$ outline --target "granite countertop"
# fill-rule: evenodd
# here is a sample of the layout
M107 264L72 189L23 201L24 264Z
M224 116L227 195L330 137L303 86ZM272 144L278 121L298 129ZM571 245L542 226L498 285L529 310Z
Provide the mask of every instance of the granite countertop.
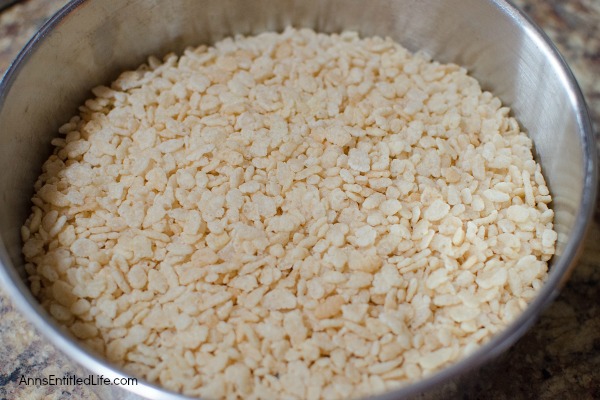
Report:
M600 219L597 215L585 243L585 249L571 278L559 297L544 313L536 325L501 358L477 372L477 377L443 394L438 398L485 399L600 399ZM36 377L71 374L77 372L77 367L34 329L14 307L0 288L0 399L26 398L31 399L94 399L99 398L86 386L51 386L19 385L20 376ZM600 0L515 0L516 4L524 9L546 32L557 45L574 72L584 92L597 132L600 124ZM0 75L4 72L12 60L40 25L66 2L65 0L26 0L0 13Z

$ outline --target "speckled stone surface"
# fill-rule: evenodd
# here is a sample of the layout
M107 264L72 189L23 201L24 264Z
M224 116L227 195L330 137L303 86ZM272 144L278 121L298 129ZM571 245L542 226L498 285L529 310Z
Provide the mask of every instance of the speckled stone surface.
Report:
M598 215L586 240L584 252L572 277L561 294L530 331L507 352L493 363L472 374L471 378L436 396L435 399L490 399L494 400L523 399L600 399L600 219ZM86 386L27 386L18 384L22 375L29 377L60 376L77 373L77 367L36 331L20 314L0 288L0 389L0 399L97 399L96 395ZM600 0L515 0L516 4L525 10L546 32L557 45L576 75L583 90L597 131L600 126ZM27 0L0 13L0 73L3 73L18 52L44 21L64 4L66 0Z

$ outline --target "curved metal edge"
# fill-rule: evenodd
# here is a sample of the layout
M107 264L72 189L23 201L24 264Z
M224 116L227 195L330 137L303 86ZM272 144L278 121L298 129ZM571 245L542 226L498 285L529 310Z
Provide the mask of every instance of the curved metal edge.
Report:
M369 398L379 400L394 400L411 397L422 393L430 388L441 384L477 368L504 351L522 337L558 295L576 265L577 259L583 248L584 240L593 218L598 187L598 152L588 108L582 91L572 71L556 46L547 35L528 15L509 0L490 0L490 2L517 24L526 27L528 36L537 43L541 50L553 64L553 68L559 75L567 90L573 106L577 109L577 123L582 141L585 174L582 196L572 232L558 263L552 266L552 270L557 272L551 274L534 300L530 303L520 316L505 329L470 355L453 365L436 373L425 379L392 392Z
M53 28L57 26L63 19L82 3L87 0L72 0L58 11L47 21L41 26L21 50L15 59L11 63L5 73L0 82L0 101L3 102L5 97L6 89L10 87L19 68L18 68L20 64L24 63L35 50L39 42L51 32Z
M576 258L583 246L583 240L593 217L597 188L598 171L597 170L598 158L596 145L588 110L583 94L571 70L556 47L540 27L509 0L488 0L517 24L529 28L528 35L537 42L542 50L554 64L555 70L561 74L573 103L579 111L576 118L582 134L586 176L579 210L570 240L567 244L558 264L553 266L558 272L550 276L536 298L527 308L508 328L470 355L457 363L418 382L388 393L372 397L378 400L388 400L411 397L480 366L485 362L504 351L525 333L558 294L576 263ZM63 332L41 307L32 295L26 295L29 289L25 285L15 271L10 272L0 267L0 280L8 284L3 285L17 307L36 328L49 340L81 366L94 372L112 377L132 377L110 365L103 359L91 354ZM18 73L19 69L36 50L39 43L74 10L84 4L87 0L72 0L47 21L29 41L12 63L0 82L0 107L2 107L6 95ZM119 386L117 387L151 399L166 399L181 400L190 398L138 379L140 383L136 386Z
M85 369L111 379L124 377L138 379L138 385L128 386L110 386L112 387L126 390L149 399L182 400L189 398L163 388L128 374L107 362L105 359L92 354L60 327L39 304L15 269L7 269L5 265L11 265L12 261L4 255L7 254L4 244L0 241L0 283L13 301L14 305L37 330L47 339L76 363ZM0 81L0 109L4 105L7 95L21 68L38 48L40 42L50 34L66 18L76 9L85 4L87 0L71 0L42 25L27 43L12 62Z

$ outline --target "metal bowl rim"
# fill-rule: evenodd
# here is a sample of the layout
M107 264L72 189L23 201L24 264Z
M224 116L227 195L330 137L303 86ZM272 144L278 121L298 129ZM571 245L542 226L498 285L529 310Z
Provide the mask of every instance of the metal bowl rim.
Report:
M467 357L421 380L393 391L372 397L377 400L390 400L414 396L477 367L499 354L521 337L557 295L576 262L577 256L583 246L583 240L593 217L597 188L597 156L596 143L588 110L581 90L572 72L556 47L539 26L509 0L485 0L493 5L516 25L526 30L528 37L534 41L552 64L571 100L571 107L575 110L583 149L583 167L585 173L583 191L572 233L558 262L552 265L552 272L536 297L521 315L502 331ZM0 270L0 280L16 306L37 329L64 353L80 365L99 375L104 375L112 379L133 377L114 366L104 359L91 353L70 336L46 312L32 294L12 265L3 242L0 242L0 259L4 264ZM89 0L71 0L48 20L29 41L11 64L0 83L0 109L2 109L13 83L22 68L44 39L67 17ZM124 389L149 399L164 399L181 400L189 398L138 378L138 385L120 386Z

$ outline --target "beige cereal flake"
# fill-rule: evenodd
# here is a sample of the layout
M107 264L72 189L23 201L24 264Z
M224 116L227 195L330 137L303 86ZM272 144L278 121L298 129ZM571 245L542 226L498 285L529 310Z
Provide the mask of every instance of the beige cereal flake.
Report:
M412 54L388 38L359 38L355 32L329 35L287 28L284 32L232 38L159 59L152 57L140 69L123 73L110 87L98 87L76 116L58 130L63 135L52 142L55 148L35 186L32 212L21 231L32 290L49 313L85 345L131 373L183 394L208 398L269 399L336 399L370 395L416 381L462 358L516 318L544 282L558 236L553 229L551 199L542 174L531 153L532 144L505 107L457 65L434 63L421 53Z

